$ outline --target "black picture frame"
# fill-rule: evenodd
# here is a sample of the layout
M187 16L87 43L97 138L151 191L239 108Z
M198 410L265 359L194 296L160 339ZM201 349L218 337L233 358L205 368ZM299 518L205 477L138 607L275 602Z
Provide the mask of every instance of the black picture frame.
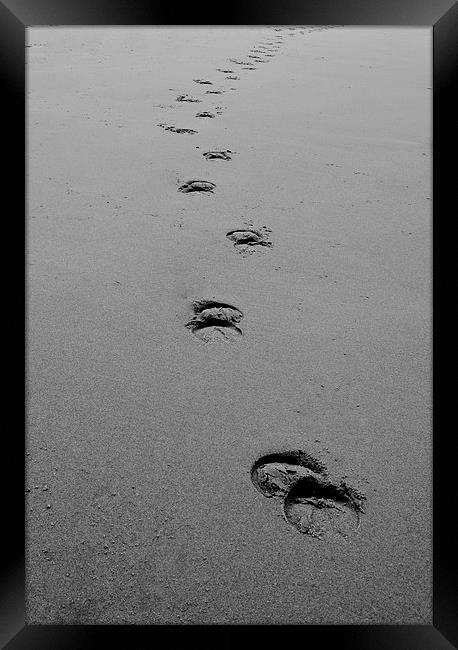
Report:
M449 214L448 209L455 204L454 165L448 163L456 151L456 118L458 107L454 95L458 65L458 4L450 0L314 0L271 2L235 2L221 7L220 16L208 0L182 7L148 0L0 0L0 66L4 135L11 139L5 147L7 167L4 178L10 201L9 211L4 215L17 230L12 241L25 241L24 204L17 198L24 193L25 164L25 28L34 26L55 25L158 25L190 24L209 25L315 24L406 26L429 26L433 31L433 118L434 248L436 253L440 231L439 224L453 219L456 209ZM435 381L433 392L434 415L433 420L433 624L418 626L365 625L270 626L268 642L288 642L289 634L298 633L300 643L353 649L445 650L458 646L457 563L450 522L454 515L456 495L452 430L445 427L444 407L450 402L443 391L439 392ZM0 588L0 644L10 650L46 648L100 648L112 643L141 647L158 639L156 626L25 626L24 460L25 450L21 428L15 424L4 433L4 463L12 470L4 501L4 542L6 546L2 556ZM221 638L219 626L163 626L169 642L185 634L186 641L207 642ZM8 379L7 404L10 410L14 400L24 413L22 373L12 372L17 365L17 357ZM436 304L446 292L442 280L447 257L434 255L435 332L437 320ZM224 626L224 638L229 641L247 633L246 626ZM16 308L14 314L21 314L21 291L11 290L6 299ZM434 339L434 371L441 358L440 340ZM22 278L24 257L17 255L17 277ZM446 327L441 332L441 340L449 334Z

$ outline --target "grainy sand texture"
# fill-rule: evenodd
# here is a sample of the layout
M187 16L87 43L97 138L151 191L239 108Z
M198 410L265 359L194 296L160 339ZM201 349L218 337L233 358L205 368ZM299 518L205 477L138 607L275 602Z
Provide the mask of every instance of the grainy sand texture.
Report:
M235 624L412 624L431 623L431 158L431 32L428 28L267 27L33 28L28 30L27 424L26 450L27 614L28 623Z

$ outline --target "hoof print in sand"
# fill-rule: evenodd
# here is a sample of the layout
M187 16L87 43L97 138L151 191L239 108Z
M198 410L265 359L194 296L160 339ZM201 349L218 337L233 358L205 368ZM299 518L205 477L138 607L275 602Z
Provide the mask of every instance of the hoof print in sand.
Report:
M207 160L218 159L226 160L230 160L232 159L230 154L235 153L229 150L224 150L226 151L211 151L203 153L203 155Z
M240 78L240 77L233 75L228 75L230 76L226 76L225 78L231 80L239 80Z
M216 115L207 111L203 111L196 114L196 117L203 118L214 118L215 116Z
M193 303L194 315L186 325L197 337L206 342L217 340L234 340L243 334L238 324L243 319L243 313L237 308L231 305L218 302L214 300L198 300Z
M217 186L213 183L208 181L193 180L189 180L178 188L178 191L185 193L190 192L213 192L213 189Z
M269 229L263 227L260 229L240 229L229 231L226 235L227 238L234 242L234 247L241 247L245 248L257 246L262 246L271 247L272 245L268 238Z
M176 99L176 101L184 102L188 102L197 103L201 102L201 100L194 98L193 98L186 94L182 95L179 95Z
M299 450L290 452L270 454L262 457L255 462L251 470L251 479L257 490L267 497L276 497L285 496L294 484L302 478L310 475L311 473L316 474L326 475L326 467L321 463L310 455L305 452Z
M326 530L331 529L346 538L353 530L359 528L360 514L364 512L362 506L365 496L342 480L336 484L329 479L325 465L302 450L284 453L272 454L260 458L251 468L251 479L258 492L269 498L283 498L283 514L286 521L302 534L321 539Z
M207 89L206 94L223 94L224 91L220 90L208 90Z
M212 82L208 80L193 79L195 80L192 80L196 83L201 84L212 85Z
M182 134L182 133L193 134L198 133L195 130L186 128L180 128L170 125L168 125L161 123L157 125L166 130L177 133Z
M228 70L220 69L218 67L217 71L227 74L231 74L235 71L232 70Z

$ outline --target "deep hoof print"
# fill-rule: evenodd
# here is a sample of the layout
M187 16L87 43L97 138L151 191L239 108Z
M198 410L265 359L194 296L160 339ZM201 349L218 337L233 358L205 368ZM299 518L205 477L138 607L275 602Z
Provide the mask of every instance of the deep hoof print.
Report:
M203 118L214 118L215 116L216 115L209 112L205 111L204 112L200 112L196 114L196 117Z
M362 506L365 496L342 481L337 485L321 477L309 476L298 480L285 497L283 510L285 519L301 533L321 539L328 528L344 537L348 537L353 531L358 529L360 524L360 516L363 511Z
M193 80L195 83L202 84L212 85L212 82L208 80L193 79L195 80Z
M172 132L181 134L185 133L190 134L194 134L198 132L194 130L186 128L180 128L170 125L168 125L161 123L157 125L164 129Z
M193 98L186 94L183 95L179 95L176 99L176 101L183 102L187 102L198 103L203 101L195 98Z
M208 181L194 180L190 180L185 183L178 188L178 191L185 193L190 192L212 192L216 186L214 183Z
M270 230L264 226L258 229L248 229L250 228L243 229L231 230L225 236L234 243L234 247L238 248L241 250L246 250L252 247L259 246L272 247L272 242L268 239Z
M286 496L290 489L301 479L311 475L326 475L326 467L321 463L310 455L305 452L300 450L290 452L270 454L262 457L255 462L251 470L251 479L257 490L267 497L282 497Z
M194 315L185 326L196 336L204 342L223 340L234 341L242 335L242 331L238 324L243 319L243 313L237 308L232 305L218 302L214 300L207 300L204 299L193 302Z
M210 151L203 153L203 156L208 160L218 159L225 160L230 160L232 159L230 154L235 153L229 150L224 150L226 151L220 150L222 151Z
M296 451L284 453L272 454L261 458L251 468L251 480L258 491L266 497L283 498L283 514L286 521L300 533L319 539L329 530L345 537L359 528L360 515L364 512L362 506L365 496L342 480L337 484L329 480L326 468L322 463L303 451Z

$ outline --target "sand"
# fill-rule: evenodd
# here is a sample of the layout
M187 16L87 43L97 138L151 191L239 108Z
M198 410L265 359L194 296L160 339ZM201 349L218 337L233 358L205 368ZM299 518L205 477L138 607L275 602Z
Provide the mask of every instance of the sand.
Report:
M431 493L431 33L430 29L378 28L149 28L34 28L28 30L27 419L27 617L29 623L186 623L419 624L432 622ZM344 481L366 495L359 525L343 536L330 524L320 539L300 532L284 518L282 498L266 498L253 484L250 469L264 455L301 449L325 465L333 482ZM241 335L229 326L216 330L185 327L195 315L193 300L208 299L239 310ZM230 231L262 228L273 246L239 247L225 235ZM263 64L247 58L254 46L277 39L281 46ZM213 192L182 192L177 189L190 180L212 182ZM204 152L229 149L232 160L205 160ZM197 130L195 134L171 132L157 124ZM254 61L255 71L229 60ZM202 102L175 101L183 93ZM194 117L205 110L215 118Z

